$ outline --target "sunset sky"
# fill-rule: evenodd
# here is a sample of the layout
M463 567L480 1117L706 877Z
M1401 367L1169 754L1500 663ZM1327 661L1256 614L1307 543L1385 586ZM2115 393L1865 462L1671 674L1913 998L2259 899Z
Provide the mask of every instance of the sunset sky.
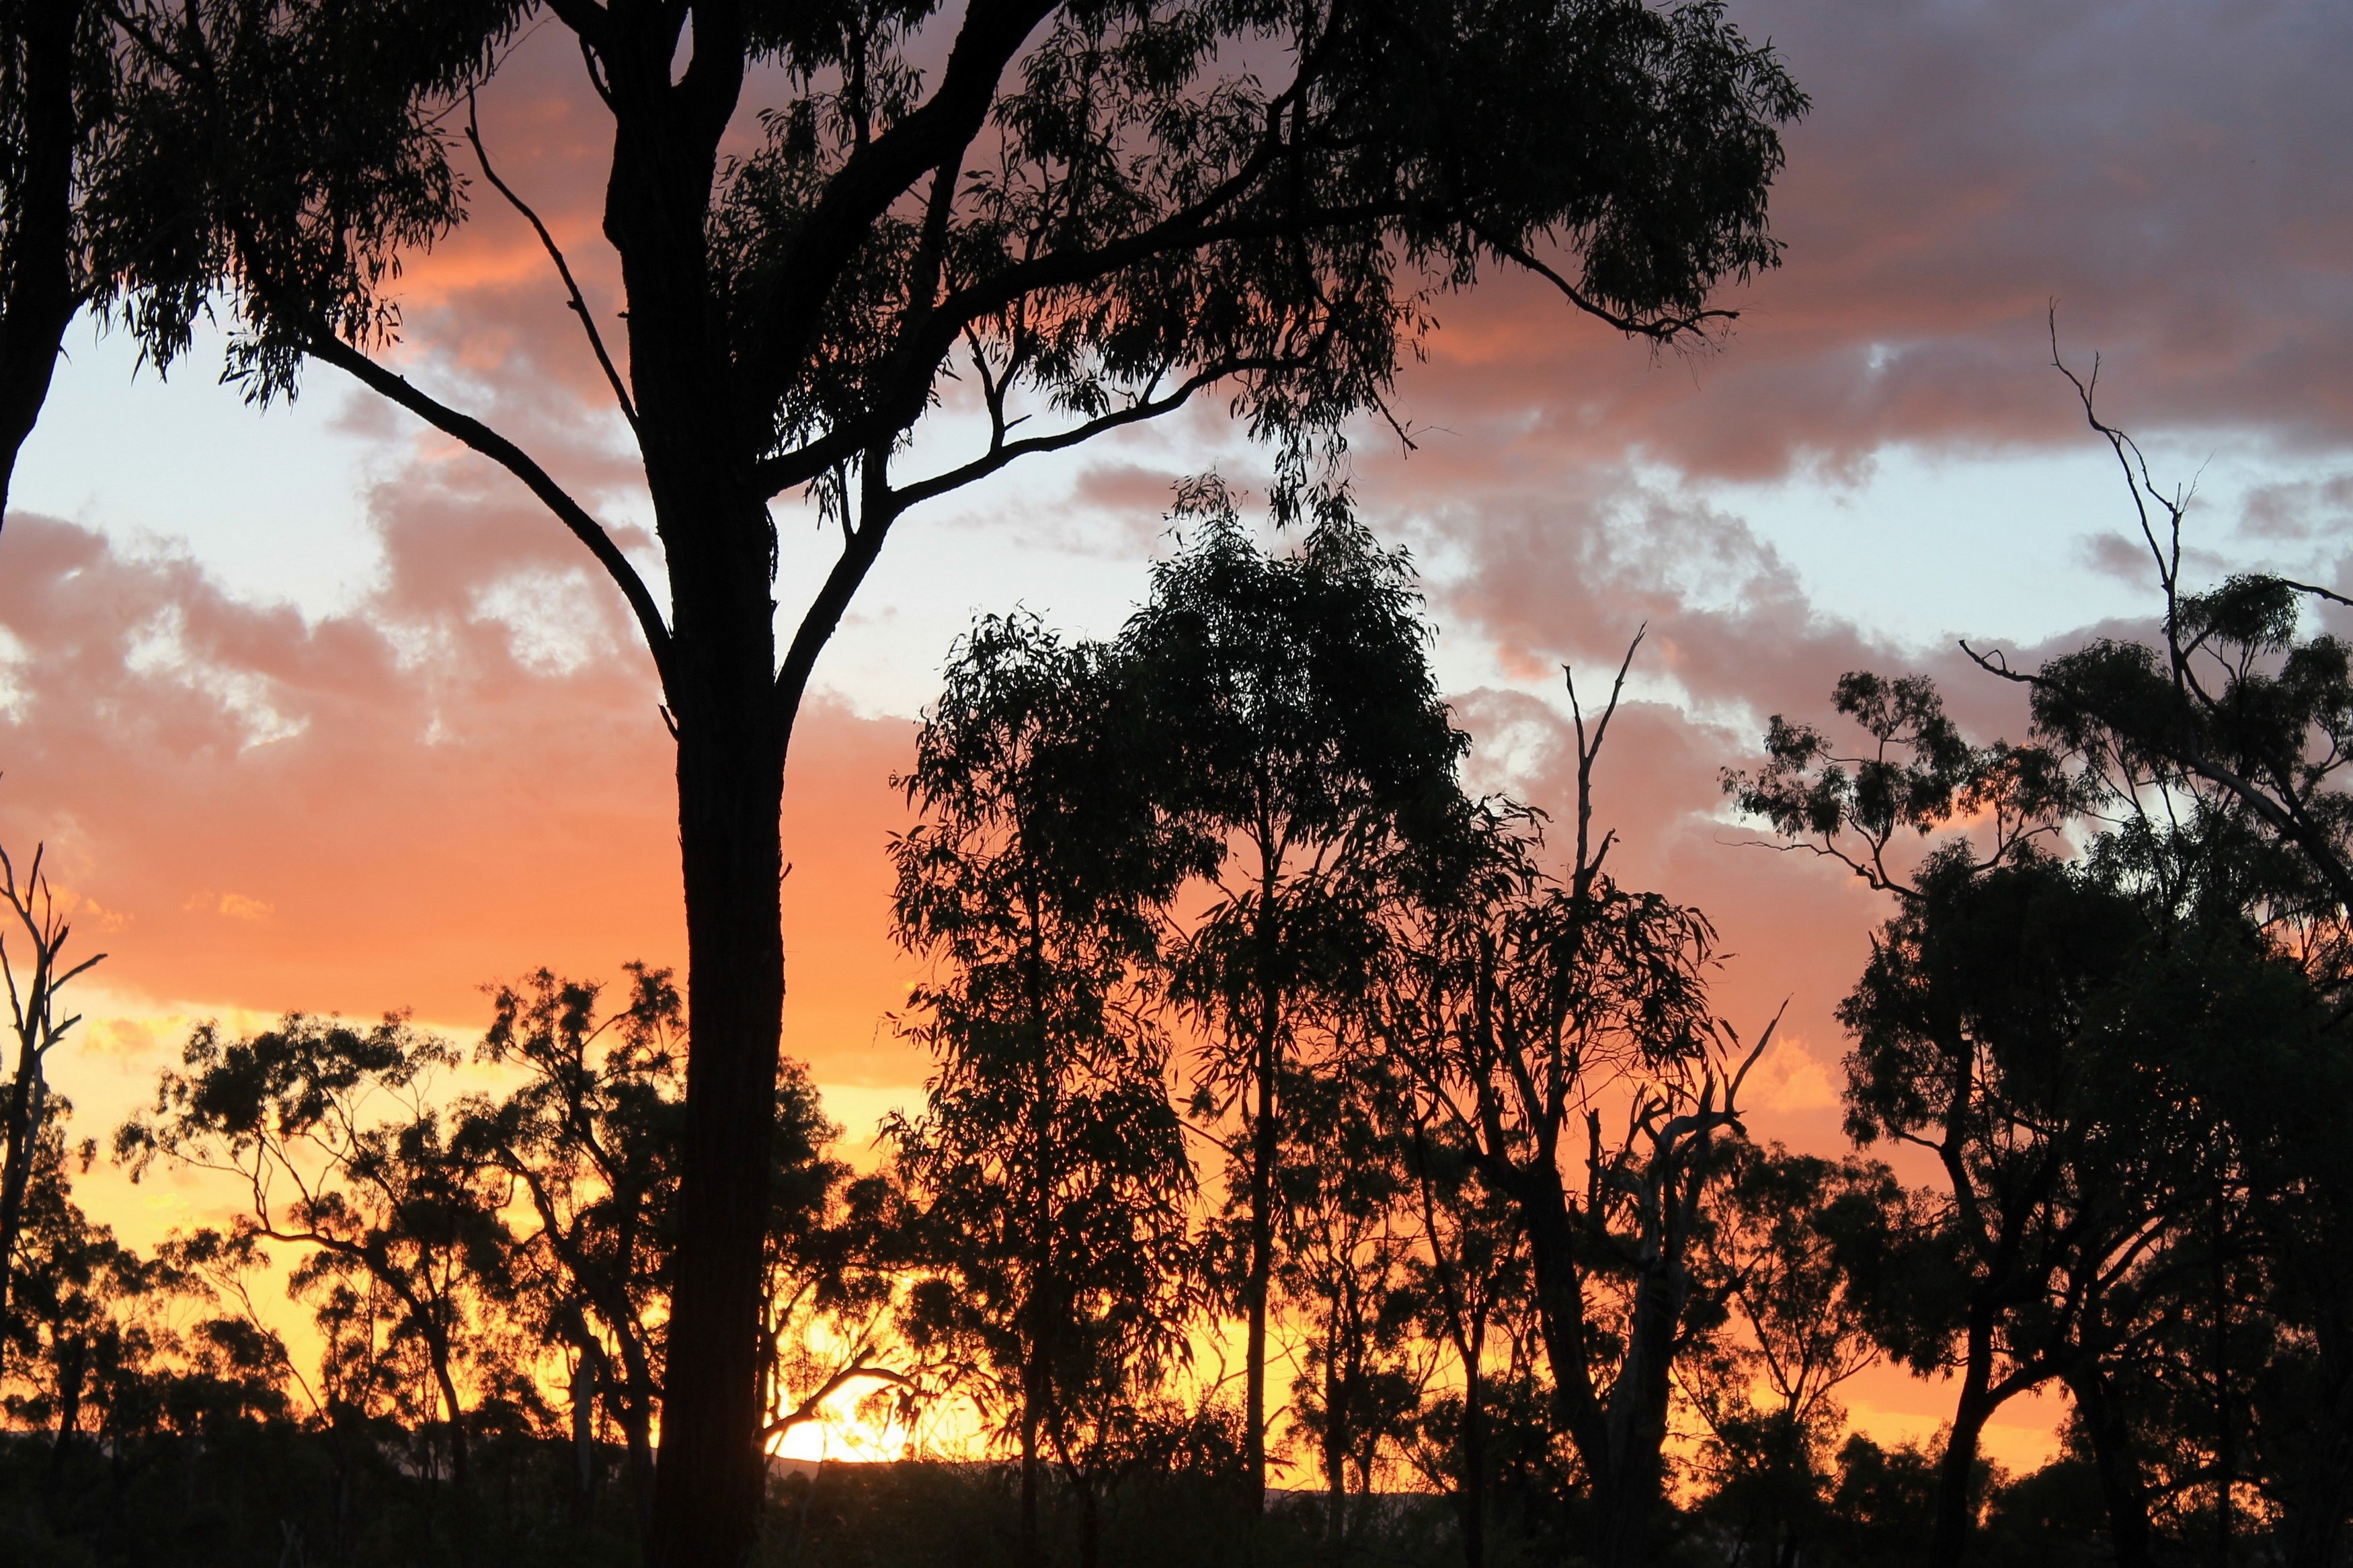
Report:
M2046 361L2050 301L2071 358L2104 360L2104 412L2141 437L2161 481L2194 482L2197 572L2263 564L2345 589L2353 498L2353 9L2324 1L1737 0L1735 17L1776 42L1813 100L1773 204L1786 266L1736 294L1737 330L1704 354L1655 356L1509 277L1439 305L1441 327L1399 391L1418 451L1371 427L1354 432L1354 483L1369 519L1419 562L1477 784L1564 806L1562 661L1599 679L1646 622L1635 705L1612 736L1599 811L1624 837L1619 872L1707 910L1731 953L1717 994L1745 1031L1790 999L1785 1045L1764 1066L1753 1131L1838 1151L1836 1003L1858 971L1879 902L1830 866L1764 851L1723 815L1716 770L1746 761L1767 713L1819 717L1841 670L1931 670L1980 735L2022 729L2009 693L1960 662L1956 635L2032 650L2149 624L2151 588L2116 470ZM22 466L0 547L0 839L20 853L44 839L85 942L111 953L82 995L90 1020L54 1068L83 1133L101 1136L147 1092L192 1018L401 1008L462 1036L484 1021L483 983L543 963L582 976L683 958L667 743L647 662L613 594L560 528L507 478L321 369L294 407L257 414L216 384L217 341L162 383L124 340L80 328ZM1265 466L1217 406L1008 473L906 520L821 669L787 773L787 1037L860 1145L882 1110L919 1095L923 1065L884 1021L912 973L885 937L883 841L903 816L889 784L953 638L975 613L1024 605L1071 631L1111 633L1142 592L1173 480L1211 468L1250 485ZM521 437L651 560L638 479L544 258L510 211L478 205L476 220L405 277L406 372ZM600 310L617 298L596 226L605 128L554 29L527 40L480 106L492 154L554 226ZM132 1191L101 1170L88 1179L90 1205L138 1243L205 1210L205 1193L166 1178ZM1856 1417L1885 1437L1926 1436L1949 1405L1945 1390L1879 1375L1856 1391ZM780 503L788 610L829 559L830 535L794 500ZM2057 1407L2016 1409L1990 1445L2008 1463L2033 1462ZM952 409L923 438L944 454L975 433Z

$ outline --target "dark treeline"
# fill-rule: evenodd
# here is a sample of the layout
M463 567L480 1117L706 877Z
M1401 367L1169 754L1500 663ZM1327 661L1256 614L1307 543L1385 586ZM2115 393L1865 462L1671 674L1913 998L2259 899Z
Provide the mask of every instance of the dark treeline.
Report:
M881 1168L853 1174L802 1069L778 1080L757 1356L765 1440L850 1403L936 1458L772 1476L758 1554L772 1563L1896 1563L2339 1564L2353 1492L2353 1148L2344 1137L2353 810L2336 779L2353 722L2353 654L2306 622L2332 595L2268 576L2183 586L2179 512L2148 487L2128 439L2101 426L2126 463L2167 595L2150 643L2097 642L2030 672L1979 656L2031 700L2025 742L1969 738L1924 679L1848 674L1833 730L1774 718L1760 766L1725 776L1734 809L1862 877L1887 900L1868 963L1844 1002L1846 1155L1797 1153L1750 1136L1739 1095L1772 1033L1715 1009L1716 937L1704 913L1627 883L1592 791L1637 642L1605 694L1571 689L1577 793L1560 816L1466 793L1411 572L1328 492L1271 552L1214 480L1187 488L1146 603L1110 642L1070 641L1025 614L983 618L960 643L901 780L918 823L892 843L894 933L925 975L894 1024L935 1062L923 1108L886 1123ZM494 990L494 1022L471 1052L411 1026L297 1016L249 1037L201 1027L110 1152L133 1173L195 1168L240 1195L239 1218L136 1255L76 1206L72 1181L101 1155L46 1084L76 960L38 867L8 879L16 1056L9 1096L1 1541L12 1563L638 1561L652 1537L682 1152L684 1004L669 973L635 965L615 987L538 974ZM1882 1357L1942 1379L1952 1414L1933 1444L1885 1449L1847 1428L1840 1387ZM1980 1444L2005 1403L2039 1390L2064 1400L2061 1457L2031 1475L2001 1474ZM311 1325L298 1354L273 1292L280 1277Z

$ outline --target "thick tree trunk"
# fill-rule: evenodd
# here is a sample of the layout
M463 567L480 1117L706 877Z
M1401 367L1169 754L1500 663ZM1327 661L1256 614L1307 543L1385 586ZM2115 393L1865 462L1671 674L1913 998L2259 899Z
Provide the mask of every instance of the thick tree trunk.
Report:
M783 994L780 895L781 747L776 737L770 665L763 655L724 689L679 715L679 786L689 946L690 1050L675 1268L660 1447L655 1481L655 1562L662 1568L733 1568L753 1547L763 1489L758 1352L763 1244Z
M680 839L688 942L689 1056L668 1348L654 1486L652 1568L737 1568L755 1542L765 1484L760 1401L760 1319L771 1142L784 989L780 889L782 779L792 710L777 694L772 523L751 462L772 433L742 414L712 295L704 230L719 143L741 86L742 59L698 23L691 84L672 79L678 37L659 8L615 8L612 47L603 51L617 132L604 225L622 260L639 440L670 579L672 626L663 681L677 743Z
M0 258L0 516L5 516L16 463L46 401L65 331L78 308L72 265L72 175L77 136L72 89L74 42L87 0L46 0L43 4L14 7L22 49L21 97L25 140L15 201L5 216L7 237Z
M595 1437L595 1410L598 1381L592 1358L584 1352L575 1363L568 1393L575 1472L573 1514L575 1525L586 1528L594 1522L598 1467Z
M2086 1367L2066 1379L2079 1418L2093 1445L2094 1463L2108 1516L2111 1549L2118 1568L2147 1568L2150 1562L2150 1523L2145 1489L2124 1416L2109 1394L2105 1376L2094 1367Z
M1663 1256L1648 1262L1638 1283L1623 1358L1609 1395L1607 1426L1611 1463L1595 1494L1601 1531L1597 1561L1607 1568L1633 1568L1648 1560L1656 1511L1663 1491L1664 1471L1662 1458L1672 1386L1672 1351L1684 1303L1675 1246L1662 1242Z
M452 1348L445 1336L436 1336L430 1342L432 1371L443 1402L449 1436L452 1486L463 1507L470 1499L470 1449L464 1420L464 1413L452 1368Z
M1946 1450L1940 1461L1927 1560L1928 1568L1956 1568L1964 1560L1976 1525L1972 1492L1982 1433L1995 1407L1989 1394L1990 1332L1972 1331L1972 1347Z

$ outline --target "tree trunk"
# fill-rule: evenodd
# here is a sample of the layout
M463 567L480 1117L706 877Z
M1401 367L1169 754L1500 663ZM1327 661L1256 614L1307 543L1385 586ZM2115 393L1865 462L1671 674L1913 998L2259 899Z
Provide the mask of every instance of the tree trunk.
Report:
M594 1522L598 1467L595 1437L595 1407L598 1383L593 1360L585 1351L579 1356L572 1373L569 1398L575 1474L573 1516L575 1524L584 1528Z
M652 1400L650 1387L632 1389L627 1408L619 1415L628 1446L627 1465L640 1546L640 1561L649 1563L655 1560L653 1531L656 1462L651 1437Z
M5 216L5 255L0 258L0 517L5 515L16 463L46 401L66 330L79 306L72 272L72 178L77 131L73 99L74 44L86 0L46 0L43 4L14 7L24 51L19 92L25 137L15 202Z
M661 1568L733 1568L753 1547L763 1490L758 1340L768 1173L783 995L780 893L781 747L776 743L768 658L763 652L724 695L679 713L679 789L688 931L691 1032L676 1260L655 1498L655 1562Z
M87 1359L87 1342L78 1335L67 1342L60 1353L58 1373L59 1409L58 1426L50 1460L50 1484L53 1490L61 1481L70 1445L78 1428Z
M1040 1463L1038 1440L1039 1422L1035 1403L1025 1391L1021 1432L1018 1551L1022 1568L1040 1568Z
M1945 1454L1940 1460L1927 1562L1929 1568L1956 1568L1965 1558L1976 1525L1971 1493L1982 1432L1995 1407L1989 1393L1990 1361L1990 1332L1981 1325L1973 1325L1971 1352Z
M444 1404L449 1437L452 1488L462 1510L470 1500L470 1447L464 1423L464 1413L451 1367L452 1350L444 1333L434 1335L429 1344L433 1373Z
M45 1086L41 1075L41 1057L31 1037L21 1040L17 1066L5 1113L7 1142L5 1173L0 1173L0 1356L4 1356L11 1324L13 1273L29 1174L45 1109Z
M669 576L672 620L662 679L676 742L680 841L688 943L689 1050L668 1348L654 1488L652 1568L736 1568L754 1546L764 1492L759 1336L771 1141L784 988L780 891L782 777L794 701L779 698L772 582L774 528L752 465L774 433L743 413L713 294L704 227L722 137L741 89L744 56L698 21L693 71L673 79L679 36L666 7L612 7L609 40L598 49L617 129L603 225L621 260L638 439Z
M1620 1453L1610 1473L1592 1487L1599 1532L1594 1559L1598 1568L1639 1568L1647 1561L1653 1505L1659 1487L1659 1472L1654 1453L1647 1468L1640 1454Z
M2096 1367L2086 1366L2066 1379L2078 1416L2093 1445L2094 1463L2108 1516L2111 1549L2118 1568L2148 1568L2150 1558L2150 1520L2139 1468L2123 1415L2108 1394L2105 1378Z
M1346 1442L1349 1418L1347 1386L1340 1354L1342 1302L1336 1290L1333 1298L1324 1355L1324 1428L1323 1452L1327 1490L1326 1521L1327 1542L1335 1567L1346 1560Z
M1461 1462L1458 1502L1466 1568L1485 1568L1483 1535L1486 1483L1485 1424L1482 1370L1480 1363L1484 1336L1483 1316L1474 1320L1472 1336L1463 1354L1465 1378Z
M1261 1038L1255 1045L1257 1100L1250 1178L1250 1256L1246 1291L1247 1332L1246 1359L1245 1458L1252 1512L1263 1511L1266 1483L1266 1384L1268 1310L1273 1251L1274 1184L1278 1154L1275 1070L1277 1056L1271 1017L1261 1020Z
M1606 1424L1610 1463L1606 1470L1597 1469L1595 1497L1602 1528L1597 1562L1608 1568L1633 1568L1648 1560L1654 1514L1663 1489L1662 1453L1672 1385L1672 1351L1683 1308L1683 1293L1676 1273L1677 1260L1671 1255L1648 1261L1639 1279L1620 1371L1611 1386Z

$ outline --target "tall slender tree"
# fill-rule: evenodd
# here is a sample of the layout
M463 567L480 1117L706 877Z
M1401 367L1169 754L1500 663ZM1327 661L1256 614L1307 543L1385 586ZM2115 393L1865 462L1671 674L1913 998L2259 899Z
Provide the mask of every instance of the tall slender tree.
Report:
M258 397L290 390L305 359L331 364L511 472L593 553L641 629L675 740L692 1027L676 1292L656 1536L664 1568L733 1564L750 1546L759 1500L757 1334L766 1158L783 994L780 813L784 761L818 658L900 520L927 500L1222 389L1294 479L1345 419L1377 411L1442 298L1498 266L1535 273L1577 310L1656 342L1705 329L1715 287L1775 263L1765 200L1783 158L1778 131L1805 102L1769 50L1749 43L1714 2L1656 7L1641 0L980 0L951 13L922 0L547 0L613 130L602 229L619 259L627 341L612 346L554 237L475 145L484 177L534 227L642 460L667 579L658 587L579 500L516 440L383 363L398 260L447 232L464 206L444 127L527 14L522 0L400 0L360 8L324 0L117 0L111 9L132 44L131 203L158 219L113 265L149 353L168 360L226 284L237 300L237 371ZM839 537L815 598L778 637L776 498L811 496ZM983 416L979 444L937 468L908 434L950 395Z
M1735 1568L1757 1562L1790 1568L1803 1561L1822 1508L1826 1459L1843 1423L1835 1391L1883 1354L1837 1255L1834 1226L1825 1223L1841 1205L1901 1215L1901 1190L1885 1166L1852 1157L1835 1162L1744 1142L1727 1150L1727 1172L1702 1235L1703 1273L1725 1310L1725 1331L1685 1357L1678 1377L1706 1427L1716 1487L1709 1503L1735 1523Z
M1264 1490L1268 1314L1278 1246L1286 1082L1307 1068L1351 993L1361 990L1377 939L1376 868L1400 837L1443 820L1466 738L1451 724L1426 658L1430 632L1405 558L1382 551L1340 494L1324 497L1314 526L1289 554L1261 551L1225 486L1211 478L1186 487L1173 516L1191 535L1181 551L1155 569L1150 597L1121 636L1140 706L1164 754L1151 768L1164 808L1210 839L1214 896L1176 960L1175 993L1210 1029L1207 1086L1212 1103L1237 1112L1245 1131L1232 1179L1245 1195L1241 1307L1246 1321L1245 1422L1252 1485Z
M1294 1075L1287 1088L1281 1186L1284 1244L1274 1276L1301 1348L1293 1386L1293 1433L1313 1446L1324 1483L1326 1542L1335 1563L1345 1563L1351 1547L1351 1497L1374 1491L1379 1457L1394 1448L1420 1398L1430 1359L1409 1341L1414 1315L1408 1267L1415 1238L1407 1206L1410 1182L1398 1105L1406 1097L1397 1066L1350 1039L1336 1061L1320 1064L1320 1072Z
M570 1344L575 1357L573 1413L592 1445L600 1401L622 1433L642 1531L650 1529L654 1447L662 1348L659 1328L674 1224L684 1023L681 1002L667 973L637 965L622 1006L600 1017L600 987L560 979L544 970L493 992L494 1016L480 1052L491 1062L523 1070L526 1081L500 1100L476 1095L459 1102L452 1142L460 1153L514 1179L535 1223L519 1238L512 1264L521 1296L550 1339Z
M1525 1311L1529 1283L1525 1242L1506 1201L1477 1181L1460 1134L1437 1121L1425 1096L1407 1095L1403 1100L1405 1165L1411 1184L1408 1203L1419 1233L1419 1255L1406 1260L1424 1331L1443 1343L1455 1358L1461 1393L1425 1401L1419 1415L1426 1440L1434 1436L1440 1458L1438 1473L1453 1490L1466 1568L1485 1568L1493 1471L1491 1342L1499 1335L1508 1343L1515 1319ZM1391 1011L1376 1004L1375 1019Z
M1095 1557L1092 1427L1101 1427L1181 1352L1199 1274L1189 1254L1191 1166L1170 1095L1167 1042L1155 1022L1145 984L1157 952L1161 908L1199 858L1199 845L1152 805L1134 772L1143 756L1103 648L1065 646L1029 618L984 619L966 637L920 734L916 763L902 783L925 819L896 841L895 927L902 943L937 964L937 978L912 993L909 1026L937 1062L922 1117L893 1125L903 1161L927 1202L948 1289L929 1300L932 1331L974 1341L1000 1386L1020 1458L1021 1557L1028 1568L1041 1563L1041 1479L1055 1457L1081 1490L1083 1562Z

